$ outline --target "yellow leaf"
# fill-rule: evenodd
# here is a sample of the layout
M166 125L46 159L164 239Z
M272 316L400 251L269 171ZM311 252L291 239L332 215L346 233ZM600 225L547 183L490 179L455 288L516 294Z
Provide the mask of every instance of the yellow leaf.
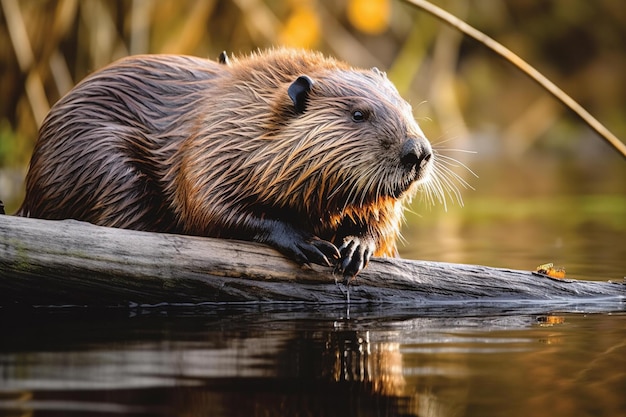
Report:
M365 33L375 35L383 32L388 28L390 17L390 5L389 0L349 0L347 7L347 17L351 24L357 29Z
M280 34L280 43L286 46L304 48L312 47L318 43L320 35L319 20L317 15L313 9L305 6L296 8L288 19Z

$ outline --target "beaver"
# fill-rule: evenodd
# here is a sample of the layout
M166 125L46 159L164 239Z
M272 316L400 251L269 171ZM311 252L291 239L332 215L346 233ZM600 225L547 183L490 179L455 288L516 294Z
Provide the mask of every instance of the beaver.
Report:
M16 215L50 219L78 219L99 225L140 230L248 240L269 244L298 263L334 266L348 281L366 266L372 256L397 256L397 243L404 207L431 173L434 159L431 146L413 117L411 108L382 71L358 69L317 52L286 49L272 49L238 57L220 56L219 62L182 55L142 55L126 57L88 76L52 107L39 132L26 179L26 195Z

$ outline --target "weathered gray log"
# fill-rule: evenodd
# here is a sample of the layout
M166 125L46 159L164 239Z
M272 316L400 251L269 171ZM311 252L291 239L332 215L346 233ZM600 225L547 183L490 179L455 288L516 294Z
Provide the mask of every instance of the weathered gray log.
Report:
M21 305L79 305L120 306L137 304L266 301L293 301L323 303L345 303L345 286L336 283L331 268L316 267L299 267L269 247L253 243L188 236L141 232L101 227L73 220L53 221L0 216L0 306ZM384 302L414 306L442 303L541 303L554 305L581 302L607 302L620 305L626 300L626 284L590 281L558 281L534 275L530 272L468 265L394 259L374 259L350 287L351 302Z

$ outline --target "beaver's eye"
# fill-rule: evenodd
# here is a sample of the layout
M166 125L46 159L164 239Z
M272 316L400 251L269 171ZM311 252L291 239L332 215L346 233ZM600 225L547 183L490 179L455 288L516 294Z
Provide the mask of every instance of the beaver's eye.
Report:
M367 115L366 112L360 110L356 110L352 112L352 120L355 122L362 122L366 120L367 119Z

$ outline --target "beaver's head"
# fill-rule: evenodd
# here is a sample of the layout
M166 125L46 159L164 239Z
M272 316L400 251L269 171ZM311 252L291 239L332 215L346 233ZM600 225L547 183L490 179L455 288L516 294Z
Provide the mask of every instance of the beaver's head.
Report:
M278 179L281 184L280 197L288 199L282 203L293 207L305 205L309 213L318 213L323 216L363 209L411 197L419 184L428 178L433 164L433 153L428 141L413 117L411 107L399 94L386 75L378 70L329 69L314 73L300 75L289 84L280 105L275 110L283 122L279 127L279 136L284 149Z

